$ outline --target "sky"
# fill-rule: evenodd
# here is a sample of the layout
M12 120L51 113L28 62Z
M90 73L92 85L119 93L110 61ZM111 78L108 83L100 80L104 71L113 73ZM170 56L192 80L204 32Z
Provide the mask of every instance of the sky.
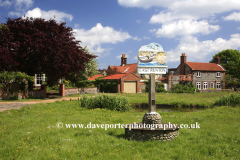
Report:
M37 0L0 0L0 23L6 23L6 18L30 17L40 17L46 20L54 19L59 22L67 22L66 26L73 28L75 38L81 41L81 47L87 46L90 52L98 56L98 69L107 69L108 65L121 65L121 54L127 54L127 63L137 63L137 54L141 46L154 42L162 45L167 57L167 64L168 68L176 68L180 62L180 57L182 53L186 54L188 62L209 62L216 53L226 49L235 49L239 50L240 46L240 0L67 0Z

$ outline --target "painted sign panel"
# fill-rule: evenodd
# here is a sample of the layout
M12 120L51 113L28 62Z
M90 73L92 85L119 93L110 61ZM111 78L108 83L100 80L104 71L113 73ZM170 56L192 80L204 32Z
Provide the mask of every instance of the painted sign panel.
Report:
M159 74L166 74L166 65L167 61L166 58L166 54L163 49L163 48L160 44L156 43L150 43L149 45L145 45L140 48L138 52L138 74L148 74L152 73Z

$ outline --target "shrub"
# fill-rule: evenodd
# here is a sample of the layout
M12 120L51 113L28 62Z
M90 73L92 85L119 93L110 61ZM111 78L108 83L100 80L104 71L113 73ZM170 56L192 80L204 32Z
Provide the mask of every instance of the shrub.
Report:
M166 92L166 90L164 88L164 84L163 83L155 82L155 88L156 90L154 91L159 92ZM145 88L144 92L149 92L149 81L145 81L144 83L146 84L146 88Z
M196 89L197 92L199 90L195 87L194 87L192 83L188 83L186 84L177 84L171 87L171 92L174 93L194 93Z
M101 108L105 108L110 110L123 111L127 111L131 109L128 98L122 96L106 95L102 95L94 97L89 97L85 96L81 99L79 101L81 107L90 108L88 109Z
M240 105L240 94L234 93L235 94L226 95L221 97L217 100L215 102L213 105L218 106L233 106Z

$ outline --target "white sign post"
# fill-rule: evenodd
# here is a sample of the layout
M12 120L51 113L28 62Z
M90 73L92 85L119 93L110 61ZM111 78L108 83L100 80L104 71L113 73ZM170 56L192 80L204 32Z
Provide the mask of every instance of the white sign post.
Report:
M137 73L140 74L149 75L150 79L149 80L149 111L143 118L143 123L145 123L145 119L149 119L149 115L148 114L158 114L160 118L160 114L156 113L155 94L155 74L159 75L160 74L166 74L166 67L167 69L166 62L166 54L163 49L161 45L157 43L151 43L151 44L143 46L139 49L138 54L138 60ZM153 119L152 122L146 122L149 123L155 123Z

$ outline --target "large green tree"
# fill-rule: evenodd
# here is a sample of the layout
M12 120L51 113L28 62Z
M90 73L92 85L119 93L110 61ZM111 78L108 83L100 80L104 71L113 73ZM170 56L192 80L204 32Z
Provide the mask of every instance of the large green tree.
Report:
M52 19L47 21L43 19L39 18L34 19L32 18L20 18L12 19L8 18L6 24L7 28L3 26L0 30L0 70L15 71L19 71L24 72L29 75L33 75L39 73L43 73L47 75L48 79L48 85L52 86L57 83L60 78L65 77L65 79L70 79L69 73L75 73L71 76L77 75L78 76L82 74L80 73L86 69L84 64L96 56L87 53L80 45L80 41L76 41L73 35L73 31L71 27L67 27L65 22L58 23Z
M228 50L224 50L220 52L219 52L213 56L213 59L209 62L211 63L215 63L215 59L218 55L219 56L221 60L221 64L226 70L226 79L225 77L226 86L230 87L233 86L239 86L240 72L240 54L239 50L227 49Z
M224 50L220 52L219 52L213 56L213 59L209 62L211 63L215 63L215 59L218 55L221 59L221 64L226 70L226 74L232 75L235 79L236 78L240 79L240 54L239 50L227 49L228 50Z

